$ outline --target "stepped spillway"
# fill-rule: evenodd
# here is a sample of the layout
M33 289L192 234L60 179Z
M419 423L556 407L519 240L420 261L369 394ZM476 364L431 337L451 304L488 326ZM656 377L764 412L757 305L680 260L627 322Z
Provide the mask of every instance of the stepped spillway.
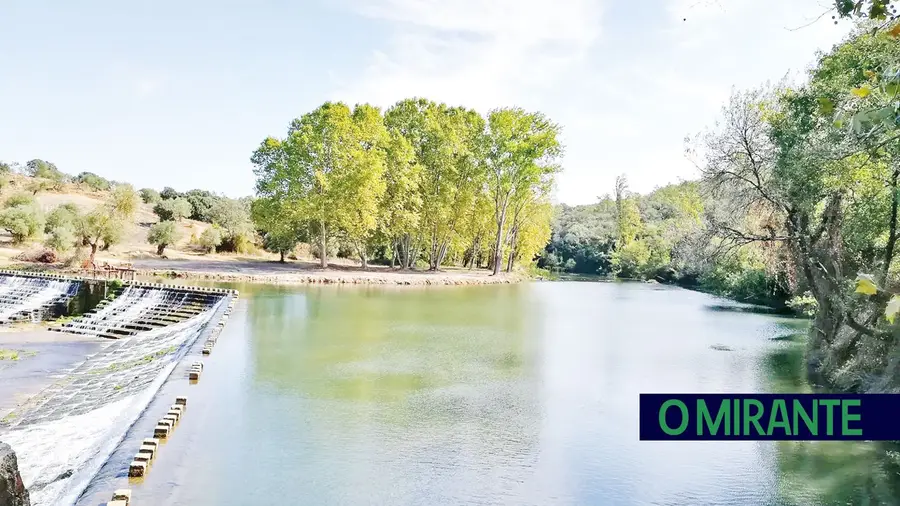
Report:
M11 445L18 455L22 477L30 493L33 506L69 506L73 504L180 361L198 341L203 341L216 327L237 291L228 290L169 286L145 283L126 283L112 300L103 302L90 312L53 330L110 338L101 350L57 379L54 383L18 407L5 419L0 421L0 439ZM0 302L17 281L8 286L0 278Z
M175 324L192 318L215 306L224 295L220 292L199 291L180 287L144 286L135 284L126 286L112 301L101 303L93 311L54 329L61 331L116 339Z
M34 319L43 320L49 313L51 307L58 304L65 303L71 298L76 295L81 285L81 281L69 279L0 273L0 324L25 319Z

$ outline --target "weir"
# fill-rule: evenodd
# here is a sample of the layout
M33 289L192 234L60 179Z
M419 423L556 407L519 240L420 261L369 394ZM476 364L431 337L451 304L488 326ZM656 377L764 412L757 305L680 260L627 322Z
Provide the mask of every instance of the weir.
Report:
M11 445L18 455L20 471L34 506L60 506L73 504L165 382L178 363L198 340L218 326L237 291L211 288L175 286L138 282L126 282L112 294L116 297L102 302L86 313L51 330L106 338L107 345L0 421L0 440ZM0 315L20 315L34 307L52 305L65 307L85 285L96 285L102 281L0 270ZM48 311L43 320L69 312Z

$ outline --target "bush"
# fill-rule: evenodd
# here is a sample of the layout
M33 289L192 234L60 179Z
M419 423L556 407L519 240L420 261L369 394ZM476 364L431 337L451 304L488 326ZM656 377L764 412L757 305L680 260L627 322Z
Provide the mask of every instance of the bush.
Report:
M39 208L34 204L22 204L9 207L0 212L0 227L8 231L11 235L14 243L21 243L38 235L43 231L45 222L44 217Z
M148 236L148 242L157 246L157 255L163 255L166 247L175 243L179 240L181 233L177 225L174 221L163 221L153 225L150 229Z
M53 163L37 159L27 161L26 168L26 174L32 177L49 179L60 184L66 180L66 175L60 171L58 169Z
M59 252L66 252L76 245L78 238L72 226L57 226L50 229L45 239L45 245Z
M155 205L153 209L161 221L179 221L186 217L190 216L192 209L190 204L185 198L179 198L163 200Z
M33 195L29 193L24 192L20 192L10 196L6 199L4 203L4 207L8 208L23 205L36 205L36 201Z
M213 219L211 212L216 203L220 199L212 193L207 191L195 189L191 190L184 194L184 198L188 200L192 207L190 218L195 220L212 223Z
M802 295L794 296L787 301L786 305L794 311L805 316L811 317L815 315L818 308L817 300L807 291Z
M250 254L256 252L256 248L251 235L241 233L243 234L229 235L223 236L221 243L217 249L218 251L245 254Z
M168 200L175 199L181 197L181 194L172 188L170 187L166 187L160 192L160 196L162 200Z
M214 252L219 247L222 242L222 229L216 225L214 225L207 228L199 237L199 245L205 252L210 253Z
M74 231L80 212L79 208L75 204L69 203L65 203L53 209L47 217L45 225L45 232L49 234L53 228L69 228Z
M159 192L153 189L149 188L144 188L140 190L140 195L143 202L149 204L155 204L161 201L162 199Z
M111 183L106 179L96 174L89 172L82 172L73 179L74 182L81 184L95 191L105 191L111 189Z

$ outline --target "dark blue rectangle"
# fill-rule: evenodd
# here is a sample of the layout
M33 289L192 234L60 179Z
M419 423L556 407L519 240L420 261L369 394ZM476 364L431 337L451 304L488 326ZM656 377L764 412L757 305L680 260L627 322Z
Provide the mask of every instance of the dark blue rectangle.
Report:
M900 440L900 394L744 394L640 394L640 440L870 440L875 441ZM754 415L761 409L761 415L755 424L747 419L747 414ZM660 414L665 404L666 429L661 424ZM684 411L689 415L687 425L682 429ZM831 414L830 432L828 418L829 410ZM719 429L712 435L712 428Z

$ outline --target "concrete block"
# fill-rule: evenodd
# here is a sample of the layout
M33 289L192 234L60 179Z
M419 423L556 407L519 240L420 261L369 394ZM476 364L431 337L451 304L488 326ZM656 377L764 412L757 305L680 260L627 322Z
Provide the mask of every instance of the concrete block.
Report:
M199 361L195 361L192 365L194 367L199 367L202 371L203 366L203 362Z
M129 468L129 477L142 477L146 474L147 464L146 462L133 461Z
M184 407L183 405L173 404L175 405L170 406L170 412L173 411L177 411L183 415Z
M187 397L181 396L183 397L177 397L176 400L176 405L186 406L187 402Z
M142 442L142 446L150 446L154 448L154 450L158 448L159 444L159 440L155 438L145 438Z
M167 425L157 425L154 429L154 437L156 438L163 439L168 437L171 428Z
M131 498L131 489L120 489L115 491L114 490L112 497L112 501L124 501L126 505L130 502Z
M138 452L135 456L133 460L135 462L149 462L152 458L152 454L148 452Z
M182 413L180 410L170 410L167 414L166 416L174 416L176 420L176 424L179 421Z
M160 426L168 426L170 431L173 427L174 429L174 421L167 419L163 418L158 421L157 427Z
M198 371L193 371L193 370L189 372L189 380L197 380L197 382L200 378L200 372Z
M151 456L155 455L157 448L156 446L146 445L141 445L140 449L139 447L139 452L148 452L152 454Z
M163 419L164 420L169 420L171 421L173 426L178 423L178 416L176 415L171 415L167 414Z
M129 502L122 500L114 500L109 502L108 503L107 501L106 506L128 506Z
M210 355L211 353L211 349L207 348L205 348L202 350L202 354L205 355Z

